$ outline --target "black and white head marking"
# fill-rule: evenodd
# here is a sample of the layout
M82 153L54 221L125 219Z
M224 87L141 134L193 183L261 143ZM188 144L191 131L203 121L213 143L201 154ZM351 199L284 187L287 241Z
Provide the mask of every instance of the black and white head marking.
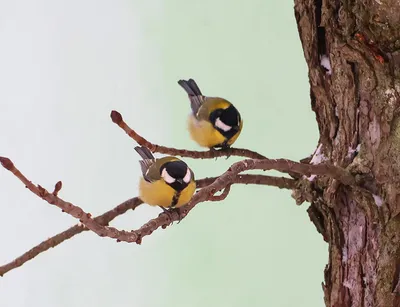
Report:
M172 161L166 163L161 167L160 172L161 178L170 186L177 191L181 191L188 186L192 179L192 174L186 163L180 160Z
M191 172L189 168L187 168L187 171L185 177L184 176L183 180L186 184L190 183L191 179L192 175L191 177Z
M226 132L232 129L232 127L226 124L221 121L220 117L217 117L215 121L215 126L220 129L224 131L225 132Z
M177 180L171 176L168 172L166 168L163 168L162 173L161 171L161 176L167 183L171 184L175 182Z
M209 117L210 121L217 130L228 139L229 139L237 133L241 122L241 118L239 113L236 108L232 104L228 108L224 109L217 109L210 113Z

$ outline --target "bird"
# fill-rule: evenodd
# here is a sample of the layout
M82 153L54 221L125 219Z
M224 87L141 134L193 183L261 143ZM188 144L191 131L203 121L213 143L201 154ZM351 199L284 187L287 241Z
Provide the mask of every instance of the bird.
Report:
M185 162L173 156L168 156L156 159L148 148L144 146L136 146L134 150L144 159L139 161L141 167L142 175L139 185L139 198L145 203L152 206L158 206L164 210L178 208L188 203L192 197L196 189L196 184L193 171L188 166Z
M185 90L189 97L192 111L188 119L188 128L191 138L202 147L208 148L212 150L219 149L227 149L236 141L240 134L243 126L243 122L239 112L232 103L225 99L218 97L212 97L204 96L193 78L188 80L179 80L178 84Z

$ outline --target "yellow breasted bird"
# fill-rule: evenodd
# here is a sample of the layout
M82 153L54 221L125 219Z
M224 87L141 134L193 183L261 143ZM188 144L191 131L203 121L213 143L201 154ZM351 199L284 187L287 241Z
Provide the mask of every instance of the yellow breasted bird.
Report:
M237 139L241 132L243 124L240 114L233 104L224 98L204 96L193 79L188 80L179 80L178 83L188 94L191 105L192 113L189 117L188 122L188 128L192 139L203 147L207 147L211 149L220 148L224 149L230 147Z
M143 175L140 181L139 188L139 196L143 202L153 206L159 206L165 210L164 208L177 208L188 203L195 192L196 186L194 174L184 161L172 156L168 156L158 159L156 159L148 148L143 146L141 147L137 146L135 149L144 160L139 161Z

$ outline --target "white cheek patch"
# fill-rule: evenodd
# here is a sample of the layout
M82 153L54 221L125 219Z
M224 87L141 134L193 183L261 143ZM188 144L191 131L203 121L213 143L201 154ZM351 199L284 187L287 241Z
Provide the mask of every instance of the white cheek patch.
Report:
M167 183L172 184L174 181L175 183L175 178L171 177L168 173L165 168L164 168L161 174L162 177Z
M215 122L215 126L226 132L232 129L232 127L225 124L219 119L221 118L217 118Z
M191 179L191 173L189 169L188 167L187 172L184 178L183 179L185 183L189 183Z

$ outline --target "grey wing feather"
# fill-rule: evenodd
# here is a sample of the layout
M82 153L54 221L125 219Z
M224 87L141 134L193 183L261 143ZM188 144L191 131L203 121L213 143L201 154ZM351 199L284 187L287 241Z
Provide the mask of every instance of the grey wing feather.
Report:
M202 93L194 79L190 79L186 82L188 82L190 86L193 90L196 96L202 96Z
M155 158L152 153L147 147L143 146L136 146L135 149L140 156L144 159L155 159Z
M188 79L190 80L179 80L178 83L186 92L189 96L190 101L191 103L191 107L192 111L195 116L197 115L198 111L203 103L205 98L202 94L197 84L193 79Z
M150 160L146 159L147 160L143 160L139 161L141 168L143 176L143 178L147 181L152 181L150 177L148 176L147 175L149 169L155 162L154 160Z
M190 98L192 113L197 117L198 112L202 105L204 101L204 96L192 96Z
M188 79L190 80L179 80L178 83L187 93L188 95L193 96L202 96L202 94L199 88L196 83L193 79Z
M147 173L149 169L155 162L155 158L151 152L147 147L141 146L143 147L136 146L135 149L138 153L143 159L144 160L139 161L144 179L148 181L151 181L149 177L148 178Z
M188 82L189 81L183 80L179 80L178 83L186 92L189 96L196 96L195 92L193 90Z

